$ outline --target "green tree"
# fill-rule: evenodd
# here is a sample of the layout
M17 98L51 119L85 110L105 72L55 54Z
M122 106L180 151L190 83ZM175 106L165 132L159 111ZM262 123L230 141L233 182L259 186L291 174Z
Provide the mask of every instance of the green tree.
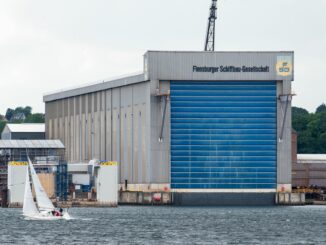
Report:
M1 134L7 122L3 121L0 121L0 137L1 139Z
M25 113L26 118L32 114L32 107L28 106L26 106L23 110L24 115Z
M326 132L326 113L317 113L319 114L314 114L311 118L308 124L307 130L310 132L312 136L316 138L321 134L325 132Z
M296 107L292 107L292 126L297 132L301 132L307 129L307 126L310 120L310 115L308 111L302 108Z
M315 141L314 137L311 136L310 132L306 131L302 131L304 132L298 132L298 136L297 149L298 153L316 153L315 148Z
M16 107L14 111L14 114L20 113L24 113L24 108L22 107Z
M292 107L292 113L295 114L309 114L309 113L306 109L298 107Z
M318 113L326 113L326 106L324 103L322 104L318 107L317 107L316 111L316 115Z
M322 104L317 108L315 113L310 113L306 110L302 108L294 107L292 109L292 127L297 131L298 137L298 153L326 153L326 105Z
M9 122L11 118L14 114L15 110L14 110L10 108L8 108L6 112L5 117Z
M317 146L316 153L326 153L326 133L324 133L326 132L322 133L318 136L317 141Z
M36 114L32 114L27 117L25 121L25 123L44 123L45 121L44 117L45 118L44 114L40 113L34 113Z

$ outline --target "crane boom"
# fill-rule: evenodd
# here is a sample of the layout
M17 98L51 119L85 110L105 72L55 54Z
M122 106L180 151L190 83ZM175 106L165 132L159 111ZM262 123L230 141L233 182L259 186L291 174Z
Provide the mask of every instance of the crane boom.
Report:
M212 4L210 8L210 14L208 20L208 25L206 37L205 47L205 51L214 51L215 49L215 21L217 18L216 14L217 10L217 0L212 0Z

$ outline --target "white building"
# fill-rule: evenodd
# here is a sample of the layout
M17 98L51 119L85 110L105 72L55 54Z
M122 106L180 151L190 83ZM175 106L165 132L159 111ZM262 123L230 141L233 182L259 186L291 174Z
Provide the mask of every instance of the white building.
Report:
M30 123L14 124L8 123L4 128L1 135L1 139L4 140L32 140L45 139L45 124L43 123Z

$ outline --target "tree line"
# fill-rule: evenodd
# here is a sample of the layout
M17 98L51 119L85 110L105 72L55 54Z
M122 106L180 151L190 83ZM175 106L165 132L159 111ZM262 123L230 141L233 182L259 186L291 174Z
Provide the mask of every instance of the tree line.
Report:
M7 123L44 123L45 119L43 118L45 118L43 113L32 113L32 107L28 106L24 106L26 107L16 107L15 109L9 108L6 111L5 115L0 115L0 133L1 135L3 129Z
M292 107L292 125L293 129L297 132L298 140L298 153L320 153L318 154L326 153L326 105L323 104L318 107L314 113L309 113L306 109L298 107Z

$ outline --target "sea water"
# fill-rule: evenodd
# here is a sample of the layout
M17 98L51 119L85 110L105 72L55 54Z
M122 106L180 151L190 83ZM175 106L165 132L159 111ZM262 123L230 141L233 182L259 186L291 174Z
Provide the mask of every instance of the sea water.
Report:
M21 213L21 209L0 209L0 244L326 244L326 206L269 207L182 207L160 206L123 206L116 208L73 208L68 211L75 218L71 220L37 221L25 219Z

